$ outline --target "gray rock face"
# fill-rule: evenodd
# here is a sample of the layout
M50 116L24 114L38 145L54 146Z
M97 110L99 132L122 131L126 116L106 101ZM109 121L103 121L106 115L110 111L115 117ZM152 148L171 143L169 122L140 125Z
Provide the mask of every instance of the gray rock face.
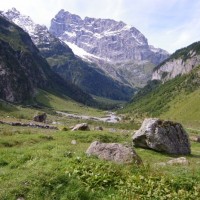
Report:
M175 78L176 76L186 74L190 72L193 68L197 67L200 63L200 55L193 55L193 57L186 60L185 60L182 58L181 58L170 60L161 66L156 70L153 72L152 76L152 80L160 80L164 82L165 82L168 80Z
M115 79L123 83L136 86L143 86L151 77L153 67L167 58L170 55L165 51L149 45L147 40L141 32L134 27L129 26L123 22L119 22L109 19L98 19L86 17L82 19L77 15L72 14L66 11L62 10L51 20L50 32L57 37L68 44L75 54L88 61L97 65L97 67L103 70Z
M151 118L147 118L149 119L145 119L141 127L133 136L133 141L134 145L139 147L152 149L161 152L163 152L171 154L182 155L186 155L191 153L190 145L188 136L186 132L183 128L181 124L172 122L170 121L163 121L159 119Z
M72 131L82 130L85 131L90 130L88 124L86 123L83 123L75 125L72 129Z
M92 63L84 62L72 52L68 45L52 34L48 31L47 27L34 23L30 17L23 15L18 11L14 7L6 12L3 12L2 15L19 26L30 35L32 40L39 50L43 57L45 57L54 71L67 81L69 81L81 88L84 92L99 96L103 96L107 98L111 98L119 100L129 100L132 96L135 90L131 87L130 83L128 86L126 81L124 82L120 80L122 78L114 79L110 72L111 71L116 74L113 66L109 65L108 69L105 73L100 70ZM152 66L150 66L150 70L139 70L138 64L135 70L128 70L133 72L129 76L135 73L139 78L138 73L146 80L146 77L151 78ZM123 76L123 73L120 72L121 74L115 76L119 77ZM140 83L136 78L135 82ZM141 69L145 68L142 65ZM98 64L102 66L101 62ZM95 85L93 83L95 79Z
M22 15L19 11L14 8L13 8L4 13L3 11L2 15L19 26L30 35L32 40L36 46L40 45L38 44L45 41L47 43L48 41L48 43L52 42L55 38L50 34L47 27L46 26L42 26L38 24L35 24L29 16Z
M146 60L150 60L154 63L158 64L168 56L168 54L166 51L149 46L146 38L140 31L133 27L129 26L122 21L118 22L114 20L108 19L98 19L86 17L82 19L77 15L75 15L63 10L62 10L52 19L51 23L50 32L65 41L73 43L84 50L89 53L108 60L118 61L135 60L139 61Z
M127 147L117 143L103 143L96 141L92 143L91 143L90 147L87 149L86 154L91 155L97 156L100 159L113 161L117 163L134 163L138 164L142 163L141 159L132 148Z
M174 53L166 60L164 62L157 66L153 73L152 78L152 80L160 80L164 82L168 80L172 79L179 75L187 74L188 73L194 68L200 65L200 42L196 42L184 48L178 50Z

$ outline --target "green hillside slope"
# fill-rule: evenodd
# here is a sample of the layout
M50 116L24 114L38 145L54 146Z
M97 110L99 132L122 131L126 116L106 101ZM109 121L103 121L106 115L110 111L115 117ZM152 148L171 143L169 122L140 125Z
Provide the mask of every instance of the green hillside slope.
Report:
M181 121L185 124L193 126L200 126L200 108L199 104L200 100L200 66L192 70L188 75L179 76L162 84L157 81L152 81L136 95L134 97L131 103L124 108L122 112L127 113L133 114L137 113L141 114L145 116L157 117L161 117L167 119L171 119Z
M94 105L95 103L92 97L84 92L76 86L70 82L63 79L58 75L52 71L46 60L42 57L39 51L33 43L29 35L25 32L19 27L3 18L4 17L0 17L0 98L8 101L15 102L22 102L30 99L38 88L63 94L75 100L88 105Z

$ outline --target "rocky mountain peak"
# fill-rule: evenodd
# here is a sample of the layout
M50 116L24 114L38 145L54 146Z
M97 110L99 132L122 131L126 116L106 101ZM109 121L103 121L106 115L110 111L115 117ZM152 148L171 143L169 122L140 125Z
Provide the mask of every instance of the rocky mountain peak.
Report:
M125 23L121 21L117 21L110 19L99 19L87 17L83 19L77 15L69 13L70 12L62 10L52 19L51 23L50 32L65 42L70 46L70 42L72 45L73 43L72 50L75 45L88 53L103 59L108 60L112 62L131 61L129 60L140 61L149 61L155 64L159 63L170 55L165 51L158 50L155 52L156 48L152 49L148 44L147 38L138 30L134 27L130 26Z
M48 30L48 29L46 26L37 24L33 22L33 21L29 16L23 15L15 8L12 8L7 11L2 13L7 19L13 22L19 26L31 36L31 38L36 45L40 43L45 40L50 42L52 39L52 37Z

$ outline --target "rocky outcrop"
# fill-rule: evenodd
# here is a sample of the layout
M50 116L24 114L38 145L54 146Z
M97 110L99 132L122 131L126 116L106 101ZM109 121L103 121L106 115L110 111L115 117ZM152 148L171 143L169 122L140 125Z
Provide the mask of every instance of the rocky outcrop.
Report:
M188 73L194 68L200 65L200 42L195 42L197 43L194 43L185 48L181 49L177 51L173 54L165 61L156 67L152 75L152 80L161 80L162 82L166 82L166 81L174 78L179 75L187 74Z
M88 124L86 123L83 123L75 125L72 129L72 131L76 131L80 130L85 131L89 131L90 130Z
M132 148L121 145L123 144L113 143L103 143L96 141L92 143L91 143L90 147L87 149L86 154L91 155L97 156L100 159L113 161L117 163L132 163L141 164L142 162L141 158L140 158Z
M191 58L187 59L186 61L181 58L177 59L174 59L167 62L154 71L152 75L152 80L160 80L164 82L171 79L175 78L176 76L186 74L190 72L193 68L197 67L200 63L200 55L196 55Z
M109 19L98 19L86 17L82 19L77 15L72 14L66 11L62 10L52 19L51 23L50 32L70 46L74 53L86 61L91 63L95 63L97 67L113 78L123 83L136 87L144 86L151 77L152 73L153 67L166 59L169 55L166 51L154 47L148 44L148 41L142 33L134 27L129 26L123 22L119 22Z
M108 19L98 19L86 17L82 19L77 15L72 14L67 11L62 10L52 19L51 23L50 32L60 38L64 41L72 43L83 49L90 54L94 55L98 57L108 59L106 60L119 61L135 60L139 61L148 60L155 64L159 63L168 57L168 53L164 50L158 49L148 45L148 41L142 33L134 27L129 26L122 21L118 22L114 20Z
M164 121L159 119L151 118L147 118L149 119L145 119L141 127L133 136L133 144L138 147L147 148L166 153L180 155L186 155L191 153L190 144L189 140L188 135L184 129L183 128L181 124L170 121Z

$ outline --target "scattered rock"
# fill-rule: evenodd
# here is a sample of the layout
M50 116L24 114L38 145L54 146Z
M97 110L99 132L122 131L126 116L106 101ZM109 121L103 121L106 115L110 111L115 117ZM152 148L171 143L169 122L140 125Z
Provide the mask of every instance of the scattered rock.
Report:
M189 161L184 157L181 157L177 158L170 160L166 162L163 162L157 163L154 165L162 167L168 165L188 165L189 163Z
M45 113L44 113L34 116L33 120L37 122L45 122L47 117L47 114Z
M83 124L78 124L73 127L72 131L83 130L81 131L86 131L90 130L88 124L86 123L81 123Z
M190 136L190 141L199 142L200 142L200 136Z
M62 123L54 121L51 123L54 125L60 125Z
M94 128L94 130L103 131L103 128L100 126L98 126Z
M71 143L71 144L76 145L77 144L76 140L72 140Z
M58 130L58 128L54 126L44 125L38 124L28 123L14 122L8 122L0 121L0 124L5 124L13 126L24 126L25 127L26 126L34 128L38 128L49 129L53 129Z
M133 144L138 147L153 149L154 150L171 154L182 155L186 155L191 153L190 145L188 135L184 129L183 128L181 124L170 121L164 121L159 119L151 118L147 118L149 119L145 119L141 127L133 136Z
M176 158L171 160L167 162L167 164L174 165L188 165L189 163L189 161L184 157L178 157L180 158Z
M131 163L133 162L137 164L141 164L142 162L141 158L137 155L137 154L132 148L124 146L124 145L116 143L103 143L96 141L92 143L91 143L90 147L87 149L86 154L91 155L97 156L100 159L113 161L117 163Z

